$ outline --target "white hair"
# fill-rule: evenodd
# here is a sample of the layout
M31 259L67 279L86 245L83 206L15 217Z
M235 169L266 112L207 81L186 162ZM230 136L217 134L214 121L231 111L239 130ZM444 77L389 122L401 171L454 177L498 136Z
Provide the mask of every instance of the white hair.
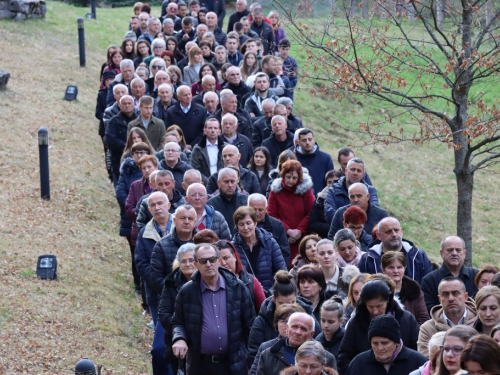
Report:
M214 92L208 92L204 93L203 97L203 101L204 103L206 98L207 99L211 96L215 96L217 99L218 101L218 97L216 93Z
M131 67L135 68L134 65L133 61L129 59L123 59L120 63L120 70L124 69L123 68L131 66Z
M116 91L120 88L125 88L125 91L126 89L128 93L128 89L126 85L122 84L115 84L117 85L113 86L113 94L116 94Z
M350 193L351 189L361 186L362 186L365 193L365 194L369 194L369 192L368 188L365 184L358 182L350 185L348 189L348 193Z
M237 117L230 113L225 114L221 119L221 122L223 122L227 119L232 119L236 125L238 125L238 121Z
M183 176L183 182L185 182L188 175L195 174L198 178L201 184L202 180L202 176L200 172L201 171L199 171L195 169L190 169L186 171Z
M315 327L315 322L314 318L310 315L304 312L295 312L291 314L288 320L287 324L290 325L290 323L293 318L302 317L309 320L310 322L311 327L311 331L314 331Z
M247 205L251 206L250 205L250 203L253 201L264 201L266 208L267 206L267 200L265 196L259 193L254 193L248 196Z
M177 151L181 152L182 150L180 145L176 142L167 142L164 146L164 150L168 147L166 146L171 146L175 145L177 149Z
M159 195L163 197L161 198L164 198L166 203L168 204L169 202L168 196L163 192L159 191L155 191L148 196L147 201L148 206L149 206L149 202L151 198Z
M237 179L238 177L238 173L235 169L227 167L220 169L218 173L218 180L221 180L223 176L229 173L230 173L234 174Z
M158 87L158 90L162 89L164 87L168 87L169 89L169 91L173 92L174 90L172 85L168 83L162 83L164 84L160 84Z

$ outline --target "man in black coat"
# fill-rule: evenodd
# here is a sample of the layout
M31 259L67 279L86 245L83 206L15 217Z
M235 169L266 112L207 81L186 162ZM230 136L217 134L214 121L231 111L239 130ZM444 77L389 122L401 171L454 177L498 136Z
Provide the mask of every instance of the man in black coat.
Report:
M153 110L153 115L162 120L165 124L167 117L167 110L177 103L177 100L173 99L174 92L172 84L164 83L158 86L158 97L156 98Z
M274 32L272 27L264 21L264 17L262 9L257 7L252 10L252 17L253 21L250 25L251 30L257 33L263 44L264 49L263 56L268 55L274 51Z
M172 350L175 356L182 359L187 356L187 374L210 375L214 374L229 375L248 375L248 369L246 360L248 353L246 348L250 331L255 315L255 310L250 294L244 284L240 281L230 272L221 267L219 261L220 255L217 249L207 244L200 244L195 247L194 256L194 264L198 271L191 278L192 282L186 284L179 292L176 299L174 315L172 320L173 328Z
M167 114L165 126L168 127L175 124L179 126L183 130L186 143L192 146L192 147L199 142L203 134L204 124L206 117L206 109L203 107L196 104L192 103L192 97L191 88L188 86L180 86L177 90L177 94L178 102L173 106L167 110Z
M124 95L120 100L120 112L110 120L105 133L105 144L109 149L111 157L111 168L113 176L113 181L116 187L119 178L120 160L126 144L128 123L129 123L137 118L137 114L135 112L134 99L129 95Z
M270 137L266 139L262 142L262 146L264 146L269 150L271 157L271 163L275 168L277 165L277 160L280 154L284 151L292 147L294 143L293 142L294 135L287 131L287 125L285 117L278 115L274 115L271 121L272 133Z
M237 116L230 113L226 113L222 118L221 124L222 128L222 137L225 144L230 144L235 146L239 150L240 156L240 164L246 166L247 166L252 157L253 151L253 147L251 142L249 138L238 131L240 123Z
M262 101L262 107L263 115L255 120L252 127L252 143L254 148L260 146L261 146L262 142L269 137L272 131L271 126L271 120L274 115L275 101L269 98Z
M223 215L233 235L235 232L235 227L233 217L234 212L241 206L246 206L247 202L247 195L237 192L238 177L237 172L231 168L223 168L218 173L218 178L217 183L220 192L217 196L213 197L207 201L207 204L211 206Z
M441 243L440 255L443 261L442 266L425 276L422 280L421 288L424 293L425 302L429 311L434 306L440 304L438 296L438 287L441 280L448 276L454 276L459 278L464 282L468 295L473 297L478 290L474 280L478 270L464 265L466 252L465 243L463 239L457 236L447 236Z
M222 90L220 100L221 108L215 112L214 117L222 124L222 117L229 113L237 117L237 122L237 132L243 135L249 139L249 141L252 136L252 123L251 118L248 112L244 109L238 108L238 100L237 95L226 90Z
M213 11L209 11L206 15L206 24L208 28L208 31L213 33L217 43L225 46L227 39L227 35L222 30L222 21L225 15L225 7L223 4L224 8L222 16ZM209 0L215 3L220 4L218 3L224 4L224 0Z
M239 68L233 66L228 68L226 72L226 76L228 81L222 86L222 89L229 89L237 96L239 105L243 107L245 102L243 100L246 94L250 93L251 90L241 78L241 72Z
M290 247L284 226L279 220L267 214L267 200L265 196L259 193L255 193L248 196L248 205L256 210L257 227L265 230L272 234L274 238L280 247L286 265L289 264L290 258Z
M106 103L106 99L110 83L114 80L116 74L112 71L108 71L103 73L103 82L105 87L99 90L97 98L95 113L95 117L99 120L99 124L98 133L103 143L104 148L105 162L108 172L109 179L112 180L111 164L109 162L109 152L107 148L104 144L105 128L104 119L103 121L105 111L107 107Z
M229 18L229 20L227 28L227 33L234 31L234 25L235 23L240 21L242 17L248 16L250 13L247 9L247 4L246 0L237 0L236 3L236 12L232 14Z
M182 186L184 175L187 170L193 169L191 165L187 163L180 160L181 148L179 144L175 142L169 142L164 145L164 151L165 159L160 162L161 169L167 170L173 173L175 181L175 189L179 191L183 195L185 195L185 190L183 186Z

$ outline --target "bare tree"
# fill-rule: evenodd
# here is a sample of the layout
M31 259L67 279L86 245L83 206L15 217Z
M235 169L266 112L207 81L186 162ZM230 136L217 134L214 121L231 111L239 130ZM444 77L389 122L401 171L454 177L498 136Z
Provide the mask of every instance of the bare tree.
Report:
M414 23L394 12L394 1L376 0L374 8L382 9L386 19L375 22L376 12L366 19L349 17L351 9L346 8L342 18L323 17L305 21L293 17L277 0L273 0L273 5L279 9L289 28L287 32L296 43L300 44L307 55L307 62L300 75L309 81L312 95L326 94L341 97L349 95L371 96L392 106L393 110L378 121L367 121L362 124L341 124L351 131L361 131L365 136L365 144L410 141L417 145L430 141L446 142L453 152L458 201L456 231L465 240L468 251L466 261L470 266L472 258L472 201L475 172L499 162L500 153L500 105L484 99L485 92L474 92L481 90L493 90L498 86L500 75L500 35L499 30L500 6L488 0L406 0L398 5L404 8L404 14L414 16ZM408 120L415 126L408 131ZM405 122L404 126L400 122L403 117Z

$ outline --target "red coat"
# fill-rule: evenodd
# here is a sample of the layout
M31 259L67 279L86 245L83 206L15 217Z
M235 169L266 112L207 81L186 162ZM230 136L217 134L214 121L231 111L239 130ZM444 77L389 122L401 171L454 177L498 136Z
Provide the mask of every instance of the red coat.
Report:
M309 233L308 224L310 213L315 201L315 198L312 189L313 184L311 179L308 175L304 175L303 181L292 190L284 186L281 178L275 179L272 184L268 202L268 207L267 211L270 216L274 217L282 222L286 231L289 229L296 229L300 230L302 234L301 238ZM291 245L291 253L290 262L294 259L298 252L300 239Z

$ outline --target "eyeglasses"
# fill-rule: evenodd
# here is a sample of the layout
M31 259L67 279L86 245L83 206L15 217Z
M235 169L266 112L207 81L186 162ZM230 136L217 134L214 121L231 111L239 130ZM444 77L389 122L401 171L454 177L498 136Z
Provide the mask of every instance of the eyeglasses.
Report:
M164 150L164 153L176 153L180 151L177 150L167 149L169 150Z
M190 258L188 259L184 259L179 262L184 265L194 263L195 259L194 261L194 258Z
M200 193L195 193L188 196L191 198L203 198L207 196L206 194Z
M364 226L359 226L355 227L353 226L347 226L346 228L352 231L353 232L362 231L364 228Z
M158 69L156 70L161 69L164 67L160 65L153 65L152 68L154 69Z
M457 356L461 354L463 350L463 347L461 346L456 346L452 347L445 345L440 346L440 347L443 351L447 353L451 350L453 354Z
M202 265L206 265L208 261L209 262L212 264L216 263L219 258L216 256L212 256L214 257L205 258L201 258L196 261Z
M148 154L147 151L136 151L132 153L137 156L142 156Z

